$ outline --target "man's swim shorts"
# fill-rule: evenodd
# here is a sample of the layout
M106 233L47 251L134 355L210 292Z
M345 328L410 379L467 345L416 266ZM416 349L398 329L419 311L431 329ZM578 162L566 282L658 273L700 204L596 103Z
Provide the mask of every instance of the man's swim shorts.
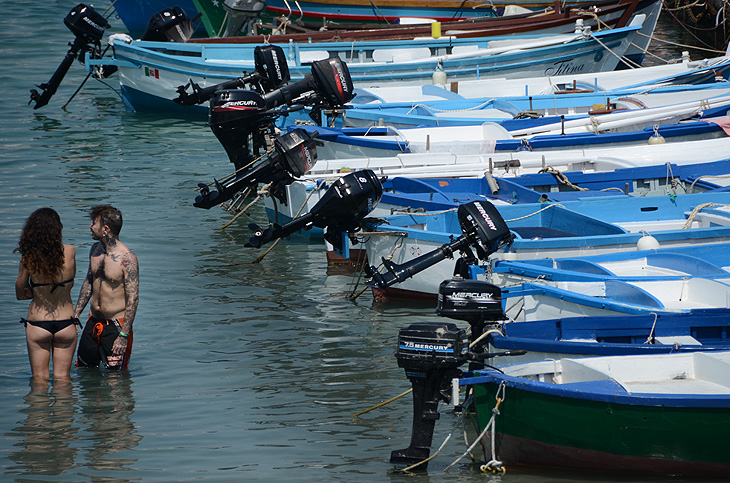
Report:
M127 340L127 347L123 355L113 355L112 350L114 342L119 335L124 319L114 319L102 320L90 316L79 339L76 367L98 367L101 362L109 370L121 371L126 370L131 354L133 338L132 330Z

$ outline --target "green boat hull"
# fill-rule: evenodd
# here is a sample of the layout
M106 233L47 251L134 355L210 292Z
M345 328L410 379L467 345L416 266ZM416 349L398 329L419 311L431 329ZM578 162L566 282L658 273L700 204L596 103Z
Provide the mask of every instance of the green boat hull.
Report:
M496 419L496 456L506 466L538 467L606 472L674 475L699 475L730 476L730 453L726 439L730 433L730 409L713 407L676 407L620 403L574 398L536 392L508 385ZM484 429L492 415L499 382L489 382L473 385L480 432ZM489 436L485 437L486 459L491 459L489 452Z

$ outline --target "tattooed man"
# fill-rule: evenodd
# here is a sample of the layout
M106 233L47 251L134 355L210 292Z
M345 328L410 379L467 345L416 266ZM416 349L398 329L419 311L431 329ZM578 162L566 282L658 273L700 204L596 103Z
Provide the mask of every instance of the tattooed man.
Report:
M109 205L92 206L89 214L91 219L90 229L92 238L98 241L91 247L89 269L83 283L75 309L75 316L79 317L90 301L89 317L79 341L76 365L80 367L98 367L100 363L111 370L125 370L129 362L133 339L133 332L132 328L138 304L139 288L139 277L138 262L134 253L118 239L122 225L122 216L120 211Z

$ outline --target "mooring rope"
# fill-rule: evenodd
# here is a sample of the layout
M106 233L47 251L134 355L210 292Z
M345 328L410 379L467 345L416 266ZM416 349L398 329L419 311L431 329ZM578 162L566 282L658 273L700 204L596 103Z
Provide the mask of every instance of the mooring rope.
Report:
M496 427L496 418L499 414L499 408L505 397L505 383L501 382L498 388L495 396L496 400L496 404L492 411L492 415L488 423L480 434L464 453L443 470L446 472L458 463L464 457L468 455L471 451L482 439L489 430L492 429L491 440L491 460L479 468L483 471L489 471L496 474L503 474L507 471L502 465L501 461L497 460L495 440Z
M695 185L700 179L707 178L730 178L730 175L701 175L694 180L690 186L689 193L690 195L693 191L693 189Z
M590 36L593 39L606 50L617 58L625 63L632 69L639 68L641 65L623 56L617 54L609 47L597 37L591 33Z
M719 203L707 202L709 203L704 203L697 206L689 215L687 220L681 229L686 229L690 228L694 218L698 212L705 208L712 207L721 207L723 206L730 207L730 204Z

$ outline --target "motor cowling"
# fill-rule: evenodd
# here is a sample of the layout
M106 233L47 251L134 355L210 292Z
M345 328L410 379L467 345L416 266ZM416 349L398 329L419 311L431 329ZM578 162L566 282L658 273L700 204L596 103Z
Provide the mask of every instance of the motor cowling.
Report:
M176 6L160 11L151 17L141 39L149 41L174 42L185 42L192 37L194 30L192 21L180 7Z
M405 328L400 329L398 339L398 347L395 356L398 362L398 366L405 369L407 375L419 377L430 370L439 369L454 369L465 363L468 350L468 344L464 330L449 322L419 322L412 324Z
M261 94L253 91L235 89L216 91L210 102L208 125L225 150L234 166L238 169L251 162L251 149L258 154L258 149L262 149L265 144L264 140L258 140L255 136L262 136L260 129L270 129L271 119L266 114L268 108ZM253 146L249 144L253 141Z
M338 57L332 57L325 60L314 62L312 66L312 73L322 95L330 107L335 107L342 106L353 98L353 94L354 86L346 63L342 62Z
M281 47L274 45L266 45L262 46L257 46L254 50L254 54L255 72L259 74L259 81L265 93L266 92L279 88L290 80L290 73L285 53Z
M106 29L112 27L103 16L91 7L84 4L79 4L70 11L64 19L64 23L69 30L77 37L82 38L90 42L97 42L101 40Z
M513 237L509 228L494 205L488 202L479 201L460 205L457 211L457 215L462 232L469 239L470 243L476 250L479 257L485 259L491 254L497 251L499 247L511 241Z
M490 321L501 320L505 318L502 306L501 289L497 286L483 281L458 278L444 280L439 287L438 299L436 313L441 316L472 323L478 321Z

